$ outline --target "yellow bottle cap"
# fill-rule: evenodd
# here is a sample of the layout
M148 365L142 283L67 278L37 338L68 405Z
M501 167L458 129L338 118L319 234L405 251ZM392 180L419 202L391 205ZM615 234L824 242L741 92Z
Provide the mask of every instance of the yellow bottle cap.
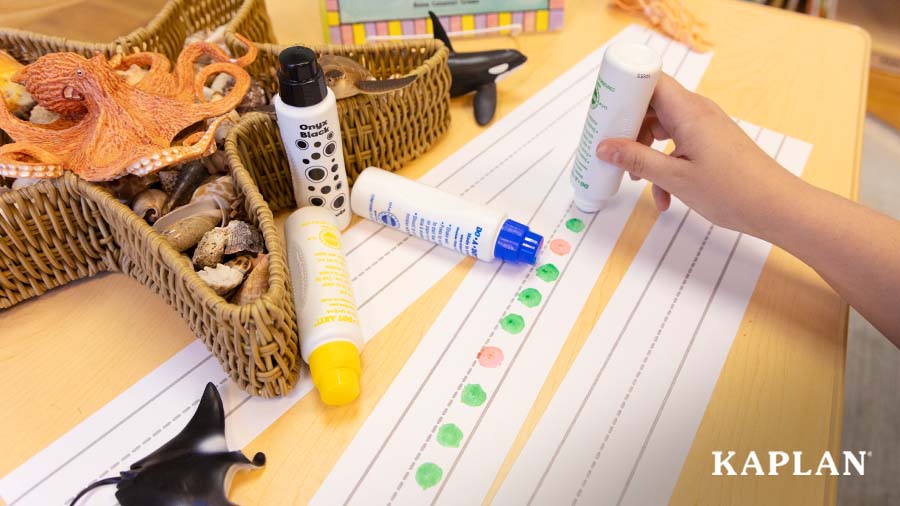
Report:
M361 366L358 349L353 343L346 341L334 341L320 346L313 351L309 358L310 371L314 384L319 391L321 400L328 405L341 405L349 403L356 399L360 392L360 386Z

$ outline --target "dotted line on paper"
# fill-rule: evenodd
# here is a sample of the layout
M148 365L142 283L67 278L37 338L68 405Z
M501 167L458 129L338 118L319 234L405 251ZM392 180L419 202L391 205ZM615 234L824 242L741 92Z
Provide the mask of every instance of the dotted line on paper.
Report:
M106 470L98 475L95 481L105 478L130 456L136 453L143 447L149 443L159 435L173 423L190 410L200 404L201 398L198 398L179 412L170 420L166 422L149 436L136 446L116 461ZM227 376L217 383L217 387L222 387L228 380ZM76 496L73 495L64 502L62 506L68 506Z
M402 477L388 501L387 505L391 506L429 443L455 400L466 383L477 362L477 357L472 362L449 399L415 456ZM523 276L521 281L502 312L505 316L515 302L518 294L535 271L535 267L533 265ZM571 203L553 230L547 237L555 236L564 222L568 218L572 208ZM482 348L490 344L499 326L499 319L484 342ZM532 326L536 322L531 322Z
M644 369L683 291L692 274L700 256L708 241L714 226L710 225L667 311L635 375L605 436L588 469L584 478L571 503L574 506L580 498L594 470L605 447L611 436Z
M584 100L580 100L568 108L560 115L548 124L541 130L527 141L521 144L519 148L513 151L505 158L493 167L492 171L488 171L476 180L458 195L462 197L485 179L497 169L502 166L513 157L520 153L523 149L534 141L539 137L543 136L547 130L548 130L561 119L567 115L572 109L579 105L583 105Z
M392 253L411 238L413 236L406 236L391 248L354 277L351 279L351 283L356 281L384 259Z

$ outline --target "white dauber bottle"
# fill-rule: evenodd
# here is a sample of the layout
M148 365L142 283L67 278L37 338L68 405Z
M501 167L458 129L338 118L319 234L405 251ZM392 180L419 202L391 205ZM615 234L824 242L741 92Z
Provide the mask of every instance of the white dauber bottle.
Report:
M339 228L343 230L350 224L350 216L347 178L343 157L340 128L335 95L326 85L325 77L312 49L300 46L293 46L283 50L279 55L279 94L273 98L279 128L291 169L293 188L297 206L314 206L326 208L334 213Z
M658 54L646 45L631 43L616 43L606 49L599 71L589 110L576 154L571 176L575 205L584 212L596 212L604 207L607 200L616 194L622 181L623 171L611 164L599 160L595 155L598 144L607 138L621 138L636 139L645 115L661 69L662 62Z

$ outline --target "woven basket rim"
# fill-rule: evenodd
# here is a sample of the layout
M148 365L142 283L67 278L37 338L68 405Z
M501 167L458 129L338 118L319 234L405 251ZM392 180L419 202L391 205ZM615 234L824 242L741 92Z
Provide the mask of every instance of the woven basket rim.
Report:
M70 46L74 45L87 46L98 46L105 47L112 52L126 44L131 40L142 39L145 34L154 32L170 18L176 12L178 7L186 0L168 0L148 23L135 29L124 35L115 38L111 41L104 42L100 41L87 41L15 28L7 27L0 27L0 32L18 35L32 38L37 37L49 41L55 42L61 46Z

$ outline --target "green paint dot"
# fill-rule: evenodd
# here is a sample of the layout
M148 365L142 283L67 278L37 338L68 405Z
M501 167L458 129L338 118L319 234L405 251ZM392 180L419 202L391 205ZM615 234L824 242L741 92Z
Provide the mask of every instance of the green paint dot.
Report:
M577 233L581 232L585 227L584 223L581 219L577 218L572 218L567 220L565 224L566 228L571 231Z
M461 402L469 406L476 407L480 406L485 402L487 395L480 384L467 384L463 389L461 396Z
M439 483L443 475L443 470L437 465L431 462L427 462L422 464L417 468L415 476L416 481L424 490L432 487Z
M463 433L459 427L451 422L440 426L436 438L438 443L442 446L450 448L458 448L463 438Z
M537 289L533 288L528 288L521 291L518 295L518 299L521 303L527 307L531 308L535 307L540 304L542 299L542 295Z
M537 277L546 282L552 282L556 280L559 276L559 270L555 265L551 263L546 263L537 268L536 273Z
M507 332L513 334L517 334L523 330L525 323L523 317L517 314L511 313L501 319L500 324L501 328Z

